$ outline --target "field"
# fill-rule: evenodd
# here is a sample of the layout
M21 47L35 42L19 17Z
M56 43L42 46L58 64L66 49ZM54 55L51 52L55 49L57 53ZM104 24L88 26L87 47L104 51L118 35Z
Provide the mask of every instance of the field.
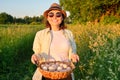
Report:
M90 23L89 23L85 25L75 24L77 25L67 25L69 30L70 29L73 32L74 36L77 46L77 53L78 53L80 57L80 61L76 65L76 69L74 70L75 76L75 80L120 80L120 24L111 24L107 25L97 24L94 25ZM36 67L36 66L31 63L30 59L32 54L33 54L32 47L33 42L35 34L38 30L43 29L43 25L0 25L0 64L1 62L0 69L0 80L31 80L31 78L33 74Z

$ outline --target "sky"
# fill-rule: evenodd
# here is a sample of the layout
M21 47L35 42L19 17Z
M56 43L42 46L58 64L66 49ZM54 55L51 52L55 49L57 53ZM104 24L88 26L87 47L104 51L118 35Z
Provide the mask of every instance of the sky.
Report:
M58 3L59 3L59 0L0 0L0 13L5 12L8 14L12 15L13 17L22 18L26 16L30 16L31 17L35 16L39 16L43 14L43 12L49 8L51 4L55 2Z

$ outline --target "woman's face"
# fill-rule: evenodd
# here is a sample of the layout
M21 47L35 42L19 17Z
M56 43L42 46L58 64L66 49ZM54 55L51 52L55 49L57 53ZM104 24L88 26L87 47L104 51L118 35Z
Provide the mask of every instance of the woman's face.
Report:
M61 23L63 19L62 14L60 11L56 10L51 10L48 14L48 15L47 19L49 23L51 26L52 27L57 26L58 27Z

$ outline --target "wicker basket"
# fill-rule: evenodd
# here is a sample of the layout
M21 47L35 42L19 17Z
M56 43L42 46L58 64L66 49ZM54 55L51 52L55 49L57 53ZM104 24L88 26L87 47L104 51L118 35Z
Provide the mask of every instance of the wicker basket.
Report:
M50 62L44 62L40 63L38 67L40 72L41 72L44 77L51 79L63 79L68 77L73 70L74 69L74 65L70 63L66 62L54 61L48 61ZM59 63L67 64L67 67L68 65L71 69L66 71L60 72L62 71L52 71L54 72L51 71L43 70L41 66L42 64L46 64L47 63L47 64L54 63L52 64Z

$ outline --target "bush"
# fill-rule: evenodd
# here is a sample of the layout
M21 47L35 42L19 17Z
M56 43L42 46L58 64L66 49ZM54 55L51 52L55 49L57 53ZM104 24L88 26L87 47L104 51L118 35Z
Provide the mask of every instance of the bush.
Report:
M113 16L105 16L103 21L101 21L105 24L111 24L109 23L119 24L120 22L120 21L119 17Z
M75 71L75 75L76 79L74 80L112 80L119 80L120 78L120 59L120 25L105 25L107 26L101 25L95 25L89 24L87 25L77 25L73 26L73 25L69 27L73 32L75 36L76 41L78 50L77 49L79 56L80 54L80 60L79 65Z

